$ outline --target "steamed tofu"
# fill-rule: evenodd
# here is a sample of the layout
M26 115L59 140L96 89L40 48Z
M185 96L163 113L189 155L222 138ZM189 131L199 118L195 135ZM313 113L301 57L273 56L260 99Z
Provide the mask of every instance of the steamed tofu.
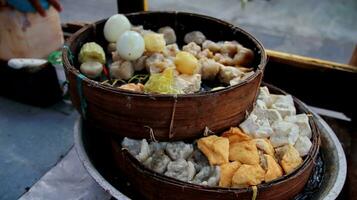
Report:
M294 146L297 151L298 151L300 156L302 157L308 154L308 152L309 152L312 145L312 144L310 140L307 136L299 136Z
M255 138L266 138L270 137L273 133L273 129L272 129L268 120L266 119L258 119L258 117L254 114L250 114L250 115L246 120L242 122L239 126L245 133Z
M265 106L270 107L272 105L273 101L269 91L267 87L265 85L264 87L260 87L259 92L258 98L257 99L262 101L267 105Z
M272 127L274 132L270 138L271 142L274 147L277 147L289 144L294 145L299 136L299 127L295 124L290 122L282 121L277 121L273 123Z
M280 113L283 118L287 116L291 116L296 114L296 110L294 104L293 99L291 95L271 95L272 99L273 99L273 103L271 106L271 108L276 110Z
M265 119L269 121L269 124L273 124L276 121L281 120L283 119L281 115L277 110L273 109L264 109L262 104L258 108L258 104L257 104L252 113L257 116L257 119Z
M284 120L290 122L294 123L299 126L300 134L300 136L305 136L311 139L312 134L311 129L309 123L309 119L307 115L305 114L297 114L299 115L291 116L286 116Z

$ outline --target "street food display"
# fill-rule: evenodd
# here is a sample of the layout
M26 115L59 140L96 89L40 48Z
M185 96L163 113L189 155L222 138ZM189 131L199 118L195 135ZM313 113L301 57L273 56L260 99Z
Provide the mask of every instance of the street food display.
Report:
M197 139L191 143L182 141L172 142L149 142L145 139L141 140L137 140L126 138L122 141L122 147L126 149L139 161L145 166L155 172L183 181L200 185L241 188L258 185L262 183L267 183L289 174L296 170L303 162L304 157L308 154L312 146L311 138L312 134L309 122L309 117L305 114L297 114L292 97L289 95L282 95L270 94L268 87L261 87L255 107L249 116L237 127L233 127L219 135L211 135Z
M184 45L179 47L176 34L174 29L168 26L162 27L156 31L144 29L141 25L134 26L130 22L124 15L116 14L109 18L106 22L103 30L104 36L108 43L108 47L102 47L98 44L94 42L88 42L82 45L78 58L81 64L80 71L87 77L104 83L119 89L142 93L165 94L187 94L198 93L204 91L214 91L238 84L254 74L254 69L251 65L254 58L253 51L243 46L236 41L220 41L214 42L210 40L201 31L194 31L186 33L184 37ZM132 87L135 85L142 85L145 87ZM106 54L111 55L106 59Z

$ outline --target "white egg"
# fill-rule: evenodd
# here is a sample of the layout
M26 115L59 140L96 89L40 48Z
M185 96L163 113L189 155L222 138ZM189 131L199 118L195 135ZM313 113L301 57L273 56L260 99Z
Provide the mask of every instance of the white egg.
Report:
M119 56L126 60L135 60L139 58L143 55L145 48L145 43L143 37L138 33L134 31L125 31L119 38L116 44L117 44L117 51L119 55Z
M104 26L104 31L103 29L105 39L109 42L116 42L120 35L126 31L131 29L131 25L129 19L128 21L127 17L121 14L116 14L112 16L106 21L106 22Z

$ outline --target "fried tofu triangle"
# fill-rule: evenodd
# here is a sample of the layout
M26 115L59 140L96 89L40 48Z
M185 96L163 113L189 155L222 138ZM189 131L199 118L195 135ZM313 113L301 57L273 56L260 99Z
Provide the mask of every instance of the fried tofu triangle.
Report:
M222 137L224 137L228 138L230 143L231 143L246 141L253 139L248 135L246 134L240 129L236 127L231 127L230 130L227 131L222 134Z
M265 182L269 182L278 178L282 176L283 176L283 171L281 167L280 166L271 155L264 154L264 156L266 163L266 168L265 179L264 177Z
M234 161L238 161L243 164L247 164L252 165L259 164L259 155L258 150L256 146L256 144L254 140L248 140L250 141L246 141L231 143L229 149L229 160Z
M284 170L286 174L288 174L295 170L303 161L301 157L299 156L299 152L291 145L290 144L276 149L276 156L278 159L280 164Z
M243 164L235 173L232 179L232 187L239 187L237 188L246 187L257 185L261 183L264 179L265 173L264 169L258 164L254 165L249 165Z
M205 137L198 140L197 143L198 147L205 155L208 158L210 165L220 165L229 162L228 158L229 152L229 141L228 139L223 137L219 137L215 135L210 135L212 136Z
M221 171L220 176L219 186L222 187L231 187L232 183L232 178L234 174L238 169L241 165L242 164L237 161L236 161L228 163L224 164L223 163L220 167Z

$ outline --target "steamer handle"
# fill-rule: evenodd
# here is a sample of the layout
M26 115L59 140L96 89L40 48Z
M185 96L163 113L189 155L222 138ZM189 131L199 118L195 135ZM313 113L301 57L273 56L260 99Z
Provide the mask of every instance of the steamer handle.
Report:
M146 11L148 10L148 0L117 0L118 13L123 13L123 14L135 12Z

